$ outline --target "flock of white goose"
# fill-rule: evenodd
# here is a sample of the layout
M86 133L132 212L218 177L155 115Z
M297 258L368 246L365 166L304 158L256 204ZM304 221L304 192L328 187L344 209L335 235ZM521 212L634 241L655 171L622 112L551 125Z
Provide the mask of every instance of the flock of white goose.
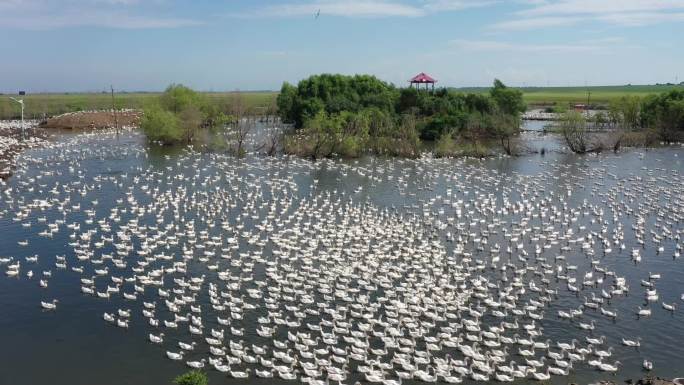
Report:
M19 155L24 149L38 147L45 144L45 140L28 134L26 140L20 140L19 134L21 125L21 121L0 121L0 178L5 178L11 175L15 157ZM24 124L27 131L38 123L34 121L26 121Z
M33 280L46 290L40 306L49 311L60 311L60 303L50 296L50 281L59 275L92 301L111 301L111 311L96 315L112 326L127 329L135 317L145 321L148 343L160 345L160 354L194 368L215 370L236 378L277 378L319 384L361 381L394 385L406 380L459 383L465 380L510 382L522 378L547 381L551 376L566 376L579 367L614 373L621 368L612 345L640 346L649 342L630 334L609 342L601 331L624 318L638 317L645 323L653 312L678 312L677 298L658 291L659 273L652 272L634 283L622 273L654 257L678 264L684 211L684 179L675 169L643 170L649 177L617 177L609 166L582 167L551 160L550 170L526 175L514 172L500 173L469 160L372 160L365 163L259 158L239 161L220 154L202 154L189 149L178 155L152 160L142 148L115 148L108 145L112 134L98 132L53 145L48 153L22 159L18 173L1 186L0 222L19 227L25 237L11 240L26 256L0 255L5 276ZM32 247L38 237L56 241L68 239L69 253L49 256ZM141 161L121 173L94 172L87 169L100 161L110 166L123 156ZM644 297L642 307L626 309L621 304L628 295ZM566 328L567 339L552 340L543 328ZM595 200L575 200L572 194L590 194ZM655 365L646 358L643 367L650 369Z

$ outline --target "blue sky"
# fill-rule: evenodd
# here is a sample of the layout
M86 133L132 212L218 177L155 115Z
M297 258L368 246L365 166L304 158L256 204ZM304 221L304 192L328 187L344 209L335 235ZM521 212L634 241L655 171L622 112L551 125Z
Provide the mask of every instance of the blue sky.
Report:
M643 84L684 81L684 0L268 0L0 0L0 92L13 92L21 88L33 92L56 91L99 91L113 84L118 90L158 90L175 81L203 90L253 90L278 89L283 81L295 82L313 73L368 73L399 85L420 71L428 72L446 86L487 86L496 77L513 86Z

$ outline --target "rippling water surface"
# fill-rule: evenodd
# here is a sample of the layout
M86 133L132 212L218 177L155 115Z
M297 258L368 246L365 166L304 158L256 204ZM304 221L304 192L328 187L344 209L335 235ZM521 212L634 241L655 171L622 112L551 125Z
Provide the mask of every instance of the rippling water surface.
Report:
M319 290L321 281L302 286L315 304L301 303L301 295L293 302L302 312L324 302L329 307L349 306L367 294L364 310L373 309L373 318L388 319L377 299L395 291L381 288L374 279L396 269L396 285L437 301L444 292L432 290L447 276L456 285L466 282L436 310L461 303L463 318L473 319L466 308L484 310L482 329L504 321L530 324L528 316L493 317L484 300L457 292L472 293L472 282L483 276L492 285L485 291L498 301L498 291L515 283L514 269L528 269L514 288L519 309L541 295L531 290L530 283L556 291L547 305L530 311L544 317L534 325L544 333L537 341L565 342L577 339L585 347L585 336L607 336L602 348L615 347L607 362L621 361L623 366L615 377L578 362L568 377L552 377L553 384L639 377L643 359L654 361L654 373L666 377L684 376L684 309L667 312L660 303L684 304L684 261L673 258L682 230L683 204L681 146L583 157L557 152L513 158L440 160L367 159L311 162L293 158L249 156L239 160L226 155L182 149L146 149L139 135L63 135L52 148L33 150L22 157L17 172L0 189L0 255L21 262L19 277L5 276L8 263L0 266L0 384L168 384L173 376L187 369L183 362L166 359L165 350L179 351L175 341L198 341L198 346L185 360L208 358L208 345L181 323L178 329L152 328L141 314L142 300L157 302L156 319L174 319L152 285L133 302L114 292L109 300L81 293L79 280L108 265L109 275L97 279L96 289L101 292L113 284L109 277L133 277L143 242L159 239L150 255L171 256L171 260L155 259L146 270L168 268L188 254L187 273L165 273L163 286L170 290L176 277L206 277L195 303L201 306L206 336L211 328L220 328L215 316L229 317L232 312L212 310L207 289L211 282L226 291L211 263L242 284L230 296L254 305L231 325L244 330L244 336L232 336L226 327L226 339L272 348L271 339L256 335L257 318L267 316L263 299L251 298L247 290L257 288L264 294L277 285L268 272L274 265L282 279L306 276L301 271L348 269L350 281L329 282L351 290L352 302L326 299ZM627 280L628 294L615 296L604 308L619 312L616 321L586 307L582 317L571 322L558 317L557 311L577 309L587 298L613 288L614 277L593 270L594 286L582 286L586 273L592 271L593 266ZM653 316L637 319L635 309L646 304L642 280L648 280L649 272L662 274L654 283L660 299L649 304ZM287 259L275 254L274 236L286 237L295 223L299 232ZM102 314L130 308L132 315L128 330L103 321ZM209 368L211 383L275 383L283 380L234 379ZM441 327L457 320L434 321L421 314L412 315L429 335L436 336ZM118 232L127 235L134 217L141 237L132 235L127 248L117 249L111 243L122 243ZM395 243L423 249L389 259ZM444 346L432 356L462 358L458 349ZM403 239L377 233L377 226L397 227ZM318 324L322 316L307 314L298 330L309 333L307 323ZM643 338L639 350L621 345L621 338ZM532 145L553 148L553 140L530 135ZM59 299L56 311L41 310L40 300ZM148 343L147 334L165 332L164 345ZM506 361L525 363L514 344ZM363 379L350 360L348 383ZM278 325L274 338L286 342L288 328ZM575 277L579 294L572 293L563 277ZM596 329L591 334L576 325L594 320ZM324 243L335 239L335 231L343 235L337 250ZM78 261L76 249L91 252L90 260ZM123 259L127 267L117 268L107 255ZM55 267L56 256L65 256L67 269ZM640 250L641 263L632 262L632 249ZM132 282L122 284L121 292L134 293ZM293 313L281 308L280 315L294 321ZM362 321L348 316L351 331ZM258 366L240 364L233 370L251 370ZM425 351L425 342L418 336L416 349ZM369 339L372 348L383 346L378 338ZM503 334L526 336L523 328ZM608 241L612 251L605 254L602 240ZM195 234L177 234L192 225ZM82 275L70 269L79 265L85 269ZM98 248L101 237L114 239ZM48 281L48 288L39 287L40 278ZM372 241L363 240L368 232L376 235ZM37 264L24 260L38 254ZM57 224L48 237L49 224ZM362 277L368 288L355 281Z

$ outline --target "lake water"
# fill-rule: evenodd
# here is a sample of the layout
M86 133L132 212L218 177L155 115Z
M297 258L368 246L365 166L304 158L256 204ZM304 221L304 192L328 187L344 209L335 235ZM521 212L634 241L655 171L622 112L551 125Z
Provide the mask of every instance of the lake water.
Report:
M133 282L125 282L108 300L81 293L80 277L90 278L96 269L108 268L108 274L95 280L97 292L114 285L109 276L132 278L144 244L153 243L151 255L158 256L144 270L167 269L187 255L186 273L165 272L162 288L174 288L174 278L205 276L194 305L201 306L205 338L211 328L221 328L215 316L230 318L231 310L212 310L208 288L210 282L226 292L226 282L240 283L229 295L242 305L242 320L232 319L231 326L244 330L244 336L232 336L228 326L224 342L245 340L245 346L266 346L270 358L273 350L272 339L256 335L257 318L267 316L264 300L270 288L289 287L268 274L276 270L293 281L305 277L337 278L329 283L351 293L351 302L322 295L325 279L307 281L291 294L298 311L274 310L294 321L297 312L359 304L357 312L370 311L375 319L393 318L384 301L391 294L429 307L442 297L450 299L432 311L441 312L458 302L458 294L484 292L498 300L498 291L519 280L513 287L518 309L543 295L530 289L530 282L557 292L544 307L525 311L544 315L535 325L544 329L537 341L566 342L575 338L586 347L585 336L606 336L602 349L615 348L606 363L623 362L616 378L578 361L568 377L552 376L552 384L641 377L643 359L654 361L654 374L665 377L684 376L684 309L679 309L684 288L684 261L673 257L679 246L684 212L683 147L675 146L582 157L558 151L513 158L418 160L372 158L313 162L294 158L251 155L243 159L185 149L147 149L138 133L62 135L51 148L32 150L20 158L17 172L0 187L0 256L14 259L0 266L0 384L105 385L170 383L174 376L188 369L183 362L209 357L209 347L201 336L190 334L184 322L176 329L151 327L141 313L143 301L157 301L156 319L174 320L155 286L148 285L135 301L122 298L121 293L134 293ZM587 307L581 317L572 321L559 318L557 312L577 309L589 296L613 289L614 277L592 269L592 265L625 279L630 291L602 305L619 316L615 320ZM528 337L521 325L531 323L529 316L494 317L483 299L467 295L462 307L483 308L482 329L519 318L520 330L508 330L502 335ZM449 322L411 313L401 327L407 331L421 329L435 337ZM234 379L208 367L212 384L276 383L288 381L255 378L253 369L261 366L242 363L232 370L252 370L249 380ZM319 349L325 345L305 325L318 323L322 317L307 313L298 329L271 323L278 341L287 341L287 330L311 333ZM103 320L103 312L116 313L117 309L131 309L130 326L125 330ZM181 361L168 360L164 351L179 351L176 341L196 341L198 346ZM651 272L662 274L653 284L660 298L646 306L644 281ZM559 149L555 138L525 134L531 145ZM431 357L463 357L458 349L442 346ZM575 277L579 295L568 290L568 282L556 277L558 267L562 276ZM350 360L347 384L364 379ZM22 261L18 277L5 276L7 264ZM378 276L393 277L397 291L379 286ZM447 297L443 277L463 286ZM505 361L525 362L513 344ZM41 310L40 301L59 300L56 311ZM623 346L620 340L642 338L640 349ZM163 345L149 343L147 335L165 333ZM638 306L652 309L652 316L639 318L634 314ZM353 332L365 321L345 314ZM479 276L493 285L472 291ZM577 326L594 320L596 329L591 333ZM64 256L67 269L56 268L56 256ZM678 305L673 313L661 307L662 301ZM426 350L426 342L418 335L415 349ZM371 348L382 348L381 339L370 337ZM282 246L286 238L295 239L292 250ZM636 264L630 254L638 249L642 260ZM218 272L226 272L232 279L218 280ZM127 264L119 269L108 256ZM513 269L529 269L519 277ZM47 289L39 286L39 279L47 280ZM604 238L613 250L605 253ZM583 280L593 281L595 286L583 286ZM393 370L387 370L387 378L396 378ZM82 265L84 274L71 270ZM462 318L474 319L463 309ZM350 346L340 337L339 347ZM38 262L25 261L38 254ZM537 349L537 359L547 353Z

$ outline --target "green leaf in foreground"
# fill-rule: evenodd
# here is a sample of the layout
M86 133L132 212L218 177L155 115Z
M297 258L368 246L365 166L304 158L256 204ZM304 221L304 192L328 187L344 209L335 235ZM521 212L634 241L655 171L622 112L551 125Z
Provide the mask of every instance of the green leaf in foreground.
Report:
M208 379L207 375L203 372L199 370L193 370L188 372L187 372L178 376L173 380L174 384L179 385L208 385Z

